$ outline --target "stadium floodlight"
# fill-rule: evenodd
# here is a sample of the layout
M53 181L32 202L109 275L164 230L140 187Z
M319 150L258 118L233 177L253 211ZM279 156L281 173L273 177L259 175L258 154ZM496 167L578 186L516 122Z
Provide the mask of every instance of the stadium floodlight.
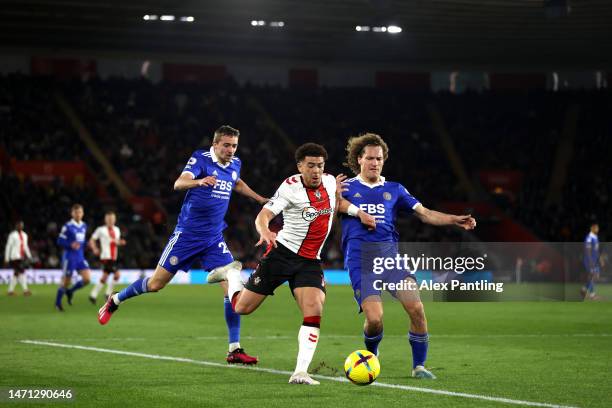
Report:
M173 21L175 20L175 16L173 15L162 15L160 18L160 20L165 21Z
M269 27L281 28L285 25L283 21L271 21L269 25L271 26Z
M148 14L143 16L143 20L148 21L153 21L158 19L158 16L156 15L150 15Z
M355 27L355 30L359 32L366 32L371 30L370 26L361 26L359 25Z
M185 22L194 22L195 20L196 19L192 16L182 16L184 17L180 17L180 21Z
M252 20L251 22L251 26L257 26L258 24L259 23L255 20Z
M387 32L391 34L395 34L400 33L402 32L402 28L398 26L393 25L389 25L389 26L385 28L387 28Z
M372 31L375 32L384 32L386 31L386 27L382 27L374 26L376 27L372 27Z

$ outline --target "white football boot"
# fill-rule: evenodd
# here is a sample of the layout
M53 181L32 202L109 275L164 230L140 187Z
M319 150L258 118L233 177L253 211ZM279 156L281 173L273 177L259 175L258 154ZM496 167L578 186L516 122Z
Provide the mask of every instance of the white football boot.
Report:
M436 379L437 377L423 366L419 365L412 370L412 377L419 379Z
M221 267L216 268L207 275L207 281L210 285L212 283L216 283L227 280L227 272L232 269L242 270L242 263L238 261L234 261L229 264Z
M299 373L295 373L290 377L289 382L289 384L297 384L314 385L318 385L321 383L318 381L313 379L305 372L297 372Z

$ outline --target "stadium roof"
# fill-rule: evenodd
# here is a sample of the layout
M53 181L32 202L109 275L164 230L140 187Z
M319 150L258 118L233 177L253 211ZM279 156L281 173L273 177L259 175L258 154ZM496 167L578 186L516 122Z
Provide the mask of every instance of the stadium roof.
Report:
M86 50L91 51L142 52L260 58L313 60L329 62L357 61L457 65L531 64L557 66L610 67L612 60L612 2L608 0L574 0L569 16L551 17L545 14L544 0L231 0L216 1L173 0L17 0L3 3L0 13L0 45L6 49ZM373 27L386 27L390 25L402 27L402 33L374 32ZM162 15L175 15L175 21L160 21ZM357 25L370 27L370 31L356 31ZM285 23L283 27L271 27L272 21ZM180 21L180 17L193 17L194 22ZM155 15L157 19L144 20L145 15ZM559 5L564 0L548 0ZM265 21L263 26L250 22Z

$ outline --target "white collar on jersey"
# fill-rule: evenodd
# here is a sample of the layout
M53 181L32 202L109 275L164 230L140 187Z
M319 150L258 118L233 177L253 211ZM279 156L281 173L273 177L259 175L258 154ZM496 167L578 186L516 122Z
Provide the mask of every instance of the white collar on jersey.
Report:
M385 183L385 178L384 176L380 176L380 180L378 182L374 183L373 184L366 181L359 175L357 175L356 179L362 184L371 188L373 188L379 186L383 186Z
M596 239L598 238L597 234L592 233L594 232L589 232L589 236L588 237L592 239Z
M212 161L218 165L223 168L227 168L231 163L231 161L229 162L224 165L220 163L214 151L214 149L211 145L210 152Z
M83 221L78 222L78 223L73 219L71 219L70 223L77 226L78 227L80 227L83 223Z

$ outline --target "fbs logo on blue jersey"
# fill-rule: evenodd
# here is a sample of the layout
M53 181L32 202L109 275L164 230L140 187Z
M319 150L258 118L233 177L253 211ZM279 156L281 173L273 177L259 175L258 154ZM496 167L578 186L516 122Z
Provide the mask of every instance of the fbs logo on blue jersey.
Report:
M310 207L310 206L303 209L302 214L303 219L309 223L315 220L319 216L332 213L334 211L330 208L327 208L319 210L313 207Z

